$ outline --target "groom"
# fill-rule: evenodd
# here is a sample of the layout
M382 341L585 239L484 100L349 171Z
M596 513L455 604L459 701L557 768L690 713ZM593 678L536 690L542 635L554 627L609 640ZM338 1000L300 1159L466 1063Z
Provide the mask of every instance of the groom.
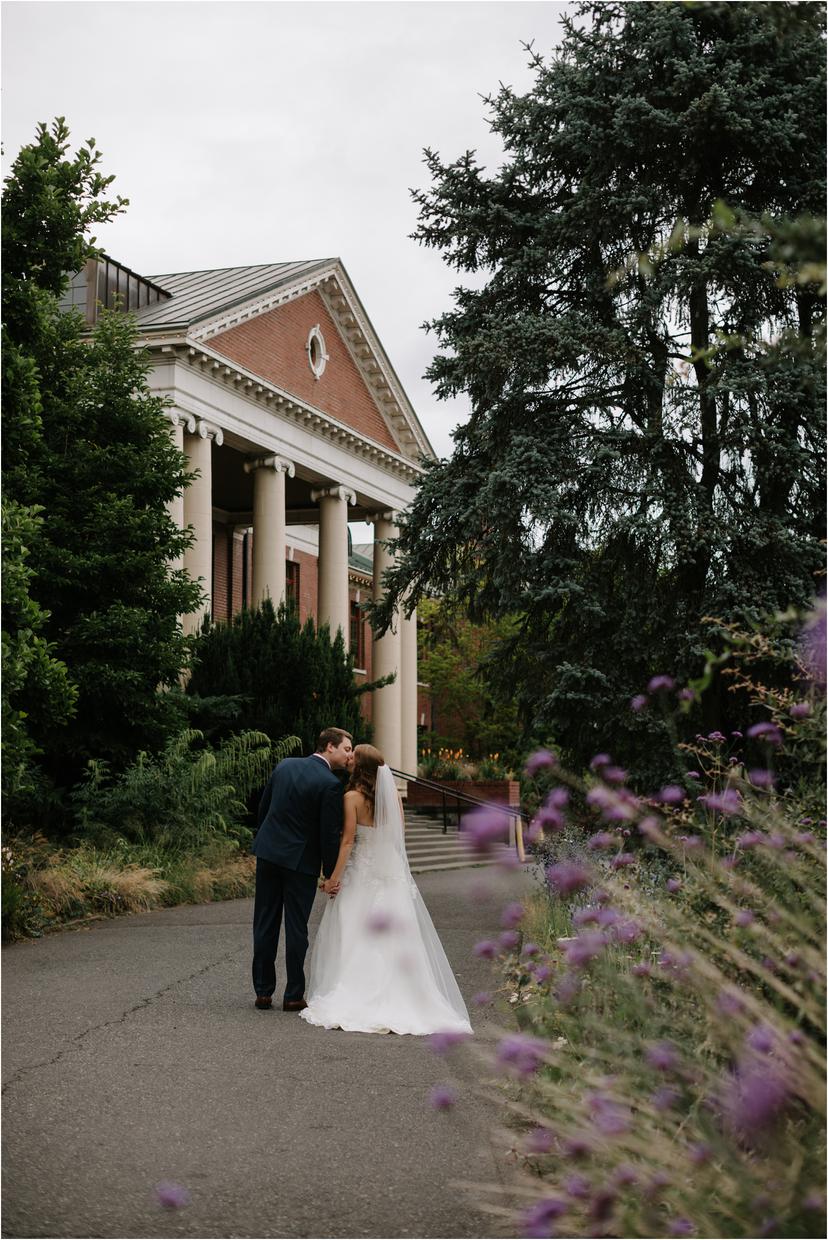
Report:
M352 737L344 730L333 727L321 731L315 753L306 758L292 758L281 761L274 770L262 796L258 814L258 830L251 849L257 858L253 932L254 948L252 971L257 1010L272 1010L272 997L276 984L275 961L281 924L284 915L287 980L283 1003L284 1011L300 1011L306 1007L304 962L308 946L308 922L321 869L326 878L335 870L343 821L343 783L334 772L345 772L352 762Z

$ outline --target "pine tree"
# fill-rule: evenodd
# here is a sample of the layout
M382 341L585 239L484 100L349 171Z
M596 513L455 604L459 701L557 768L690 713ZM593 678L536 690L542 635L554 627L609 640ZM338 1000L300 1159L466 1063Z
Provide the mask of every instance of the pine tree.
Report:
M517 692L528 727L565 743L574 761L586 761L601 738L612 737L618 757L657 767L667 739L651 718L630 716L628 701L654 671L695 676L716 633L704 616L752 623L770 610L808 603L823 559L824 483L822 464L824 309L820 289L806 270L786 274L785 250L773 241L789 222L820 216L824 209L824 46L822 5L583 3L565 18L562 46L549 61L530 51L536 82L525 96L505 86L487 104L506 153L500 168L488 173L470 151L450 164L426 152L433 187L414 195L421 213L416 236L460 273L476 274L478 287L457 289L453 308L429 325L441 345L429 372L439 397L470 396L472 416L456 433L453 455L430 468L401 530L387 603L374 618L386 624L393 604L432 592L462 601L472 616L521 614L522 632L500 655L504 691ZM713 693L705 708L720 720L726 704Z
M355 743L370 740L371 729L359 710L360 697L386 682L377 681L358 686L354 682L354 659L345 649L341 633L332 642L329 627L322 625L318 631L310 618L302 626L295 608L282 605L276 612L270 600L265 600L258 609L240 611L230 623L206 623L195 644L192 673L187 685L193 723L222 738L242 730L260 731L275 740L287 735L300 736L305 753L312 752L322 728L336 725L352 733ZM238 709L234 717L216 714L222 699L236 701Z

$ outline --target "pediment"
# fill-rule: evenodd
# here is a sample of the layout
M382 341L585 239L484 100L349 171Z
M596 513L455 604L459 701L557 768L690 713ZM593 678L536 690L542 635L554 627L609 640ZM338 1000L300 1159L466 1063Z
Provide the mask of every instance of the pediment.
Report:
M234 362L386 448L414 460L435 455L424 432L339 260L278 288L256 296L207 320L190 325L188 336L203 343Z

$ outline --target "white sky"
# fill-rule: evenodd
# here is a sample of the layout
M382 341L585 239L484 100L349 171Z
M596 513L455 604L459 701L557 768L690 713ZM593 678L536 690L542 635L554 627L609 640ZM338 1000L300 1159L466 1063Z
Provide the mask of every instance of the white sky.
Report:
M467 415L465 401L438 402L422 377L436 345L419 325L447 309L459 276L410 238L417 216L408 189L429 183L421 152L428 145L449 161L472 147L489 167L498 164L500 144L489 131L481 95L496 92L501 81L525 91L533 80L522 43L532 41L545 54L557 44L562 4L528 0L412 2L408 0L234 0L101 0L89 3L10 0L2 5L2 129L5 166L34 134L36 122L64 115L76 141L94 136L104 155L102 170L117 175L112 190L130 199L128 212L97 234L106 251L141 274L340 256L438 455L451 453L450 430Z

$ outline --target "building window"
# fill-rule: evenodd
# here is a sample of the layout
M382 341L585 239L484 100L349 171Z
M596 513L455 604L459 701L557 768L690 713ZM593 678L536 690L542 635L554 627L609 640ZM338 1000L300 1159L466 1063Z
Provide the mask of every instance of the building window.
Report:
M299 606L300 584L300 567L298 563L289 559L286 563L286 601L288 605L298 610Z
M350 651L353 656L356 668L365 669L365 655L364 622L361 604L355 601L350 602Z
M310 331L307 342L307 350L310 367L316 379L322 378L328 359L324 338L319 325L315 325Z

